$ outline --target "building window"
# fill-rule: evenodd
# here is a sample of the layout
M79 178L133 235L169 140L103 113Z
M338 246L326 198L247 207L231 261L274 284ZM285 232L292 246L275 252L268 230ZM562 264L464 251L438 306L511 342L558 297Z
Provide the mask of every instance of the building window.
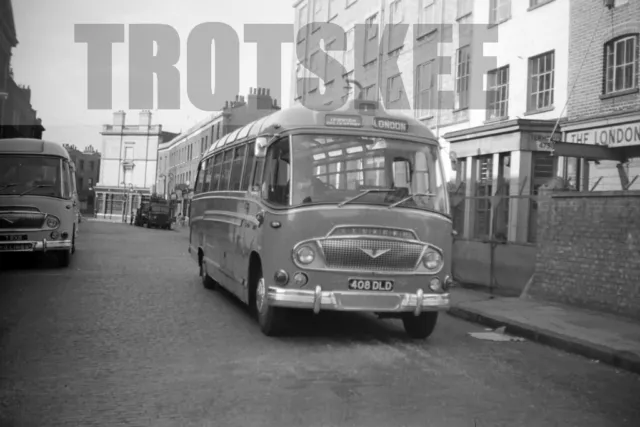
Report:
M431 104L433 85L433 73L432 66L435 62L431 59L429 62L417 65L416 76L415 107L416 117L426 117L431 115Z
M552 107L554 102L554 51L553 51L534 57L530 58L529 63L529 92L528 111L534 111Z
M318 77L321 67L319 56L319 52L314 52L310 57L309 62L310 60L310 71ZM310 82L309 92L312 92L318 89L318 79L311 79Z
M466 185L467 159L461 159L456 162L454 169L455 171L455 179L454 184L450 190L453 221L453 226L460 236L464 234L465 203Z
M94 161L90 161L89 164L91 172L92 170L93 172L95 168L95 164Z
M494 236L497 240L504 241L508 240L510 197L511 155L510 153L501 153L499 156L499 169L498 186L496 194L502 196L495 211L496 219L494 223L495 225Z
M355 26L345 32L345 49L343 63L344 68L348 72L354 70L354 56L355 34Z
M91 187L93 186L93 180L92 178L88 178L88 186Z
M338 15L338 11L337 0L328 0L328 21L330 21Z
M322 8L323 2L327 1L325 0L314 0L314 6L313 19L312 30L313 32L317 31L320 27L320 25L323 21L322 16Z
M377 36L378 26L377 17L377 13L371 16L366 20L365 24L365 28L366 40L372 40L376 38Z
M78 180L78 189L79 191L83 190L83 183L84 185L83 177L79 177Z
M491 229L491 200L490 198L493 194L493 155L481 156L476 158L477 166L476 193L477 198L475 205L475 220L474 237L478 239L485 239L490 237Z
M347 72L344 77L347 81L348 87L347 92L346 94L342 96L342 100L345 104L350 98L353 93L353 84L348 80L353 80L354 76L354 71Z
M470 69L471 55L470 46L467 45L457 50L456 57L456 76L455 99L455 109L464 109L469 107L469 95Z
M605 45L605 82L604 93L609 94L636 88L638 85L637 79L639 55L638 52L638 35L632 35L618 38L609 42Z
M473 0L457 0L457 15L458 17L462 17L472 13L473 9Z
M365 100L374 101L378 101L378 98L375 84L368 86L363 89L363 97Z
M324 64L324 73L323 77L324 77L325 88L326 90L326 85L334 81L336 76L330 76L329 73L328 65L329 61L325 59ZM325 50L327 55L332 58L336 59L332 56L335 55L335 51L332 51L332 47L334 44L336 40L334 39L325 45Z
M402 0L393 0L389 6L390 10L390 25L397 25L403 21L403 7Z
M133 147L125 147L125 159L128 160L132 160L133 158Z
M434 24L436 20L435 19L435 0L421 0L419 9L418 20L419 24L417 28L417 38L423 37L434 28L427 24Z
M487 111L487 120L506 118L508 114L509 86L509 76L510 70L509 66L505 66L488 72Z
M510 18L511 14L511 0L490 0L490 24L498 24Z
M400 100L402 96L402 82L400 73L398 75L387 78L387 102L394 102Z
M300 43L305 40L307 31L306 31L305 27L307 24L307 17L308 9L306 3L299 8L298 14L298 28L297 43Z
M84 160L80 160L79 165L79 170L82 171L84 170L85 164Z

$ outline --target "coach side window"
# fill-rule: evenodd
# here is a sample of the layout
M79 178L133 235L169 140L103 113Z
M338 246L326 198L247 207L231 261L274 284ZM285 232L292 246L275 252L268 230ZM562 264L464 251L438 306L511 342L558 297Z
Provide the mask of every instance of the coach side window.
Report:
M221 175L222 163L222 153L218 153L215 157L215 160L211 163L213 164L212 171L211 185L210 186L209 191L217 191L218 189Z
M221 176L220 180L219 191L226 191L229 189L229 185L230 175L233 158L233 154L234 150L233 149L229 149L224 152L224 157L222 165Z
M242 145L237 147L236 146L230 176L229 191L239 191L241 187L241 182L242 178L243 168L245 157L246 145Z
M289 166L290 162L289 138L282 138L270 147L268 151L263 190L262 197L275 204L285 206L289 205L289 192L290 170Z
M196 179L195 190L195 194L200 194L203 190L204 177L206 170L207 160L203 160L203 161L199 163L198 173L197 174Z
M243 173L242 178L241 190L246 192L249 188L249 184L251 181L251 174L253 170L253 166L255 155L255 141L247 145L247 158L245 164Z

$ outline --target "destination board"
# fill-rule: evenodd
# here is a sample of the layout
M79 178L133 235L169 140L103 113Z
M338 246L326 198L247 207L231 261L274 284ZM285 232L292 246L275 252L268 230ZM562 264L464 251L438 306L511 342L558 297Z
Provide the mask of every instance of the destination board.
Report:
M352 127L359 128L363 126L362 119L360 116L354 115L343 115L327 114L325 117L325 126L344 127Z
M375 117L373 121L373 126L378 129L394 131L403 132L408 132L408 122L400 120L392 119L385 118Z

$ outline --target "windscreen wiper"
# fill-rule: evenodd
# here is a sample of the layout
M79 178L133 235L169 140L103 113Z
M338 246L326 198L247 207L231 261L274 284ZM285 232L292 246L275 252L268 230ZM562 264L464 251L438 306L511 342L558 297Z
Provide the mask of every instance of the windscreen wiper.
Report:
M337 207L342 207L347 204L352 202L370 193L382 193L393 192L397 191L397 189L391 188L387 188L385 189L371 189L365 190L359 194L338 204Z
M19 194L21 195L18 196L22 196L26 194L30 193L30 192L40 188L53 187L53 185L37 185L33 187Z
M12 183L8 183L10 184L2 185L4 186L0 187L0 191L1 191L7 188L15 187L18 184Z
M406 197L399 201L390 205L388 208L391 209L407 201L412 200L417 196L429 197L433 197L437 195L436 194L430 193L417 193Z

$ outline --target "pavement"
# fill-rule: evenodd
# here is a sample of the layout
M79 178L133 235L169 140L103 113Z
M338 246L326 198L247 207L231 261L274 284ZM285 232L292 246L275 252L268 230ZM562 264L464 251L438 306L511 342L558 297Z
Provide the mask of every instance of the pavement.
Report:
M370 315L349 313L295 314L286 335L274 339L264 336L244 306L226 292L205 290L200 283L197 267L187 253L188 232L136 228L122 223L84 222L70 268L60 270L49 257L9 259L0 273L0 426L31 427L84 426L223 427L247 426L486 427L492 426L635 427L640 426L640 375L527 340L498 342L472 337L485 330L482 326L447 315L440 316L435 333L426 341L408 339L398 320L380 320Z
M640 374L640 322L616 316L530 298L494 297L485 292L457 287L452 293L452 306L448 313L453 316L494 328L504 327L507 333L519 336L563 350Z

